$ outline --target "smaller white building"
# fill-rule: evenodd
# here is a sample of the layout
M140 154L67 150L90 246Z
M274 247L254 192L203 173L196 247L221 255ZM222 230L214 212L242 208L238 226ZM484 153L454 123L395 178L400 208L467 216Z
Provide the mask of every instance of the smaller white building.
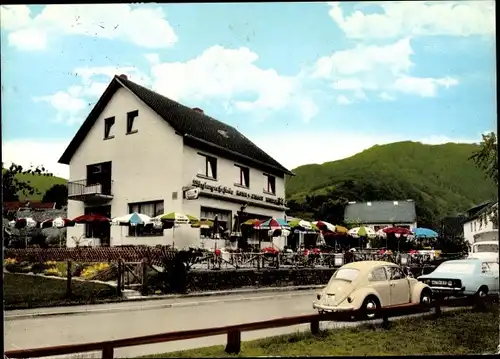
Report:
M481 234L485 232L489 232L494 233L493 230L498 229L498 201L485 202L471 208L467 212L467 218L463 223L463 228L464 238L471 246ZM491 212L496 213L496 215L492 215ZM498 242L498 233L496 239Z

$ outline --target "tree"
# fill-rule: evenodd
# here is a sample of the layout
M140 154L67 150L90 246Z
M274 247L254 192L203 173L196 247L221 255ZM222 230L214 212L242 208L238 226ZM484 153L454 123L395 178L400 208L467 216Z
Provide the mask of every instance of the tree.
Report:
M60 209L67 204L68 200L68 189L67 185L63 184L56 184L49 188L46 192L43 197L42 202L46 203L49 202L56 202L56 209Z
M493 132L482 136L482 140L477 151L473 155L468 158L474 161L476 166L477 167L484 171L485 175L493 180L498 187L498 148L496 134Z
M41 193L36 188L31 185L30 181L22 178L18 175L24 175L26 174L44 176L52 176L52 174L47 172L43 166L31 167L25 171L22 166L12 163L9 168L5 169L4 170L2 162L2 183L3 201L6 202L19 200L19 195L22 194L26 196Z

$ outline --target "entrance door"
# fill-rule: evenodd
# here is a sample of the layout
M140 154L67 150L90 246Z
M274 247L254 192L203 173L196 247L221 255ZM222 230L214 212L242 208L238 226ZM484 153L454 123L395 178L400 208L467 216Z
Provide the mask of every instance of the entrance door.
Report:
M86 238L99 238L102 246L110 246L110 223L93 223L91 224L86 224L85 228ZM98 207L86 207L84 211L86 215L89 214L97 214L105 216L111 219L111 206L100 206Z
M397 305L406 304L410 302L410 288L408 279L399 267L390 266L386 268L389 274L390 294L390 299L391 305Z
M111 161L105 162L97 164L87 165L87 186L97 184L101 184L101 188L102 194L111 195L111 187L112 163Z

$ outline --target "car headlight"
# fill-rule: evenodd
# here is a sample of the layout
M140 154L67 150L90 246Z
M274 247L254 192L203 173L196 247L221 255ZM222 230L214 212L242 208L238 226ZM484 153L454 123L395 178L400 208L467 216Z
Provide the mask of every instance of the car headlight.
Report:
M449 281L447 282L448 286L452 287L453 286L453 282L451 281Z

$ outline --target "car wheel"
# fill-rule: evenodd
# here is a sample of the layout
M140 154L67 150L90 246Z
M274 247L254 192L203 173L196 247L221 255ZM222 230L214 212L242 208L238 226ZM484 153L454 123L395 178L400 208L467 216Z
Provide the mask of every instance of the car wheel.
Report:
M377 298L373 296L370 296L365 299L360 310L360 319L363 320L371 320L377 318L378 315L380 311L380 304Z
M432 304L432 299L433 301L431 290L427 289L424 289L421 293L420 300L419 304L425 308L429 308Z
M474 301L477 308L487 310L490 306L488 295L488 287L484 286L483 286L479 288L474 297Z

